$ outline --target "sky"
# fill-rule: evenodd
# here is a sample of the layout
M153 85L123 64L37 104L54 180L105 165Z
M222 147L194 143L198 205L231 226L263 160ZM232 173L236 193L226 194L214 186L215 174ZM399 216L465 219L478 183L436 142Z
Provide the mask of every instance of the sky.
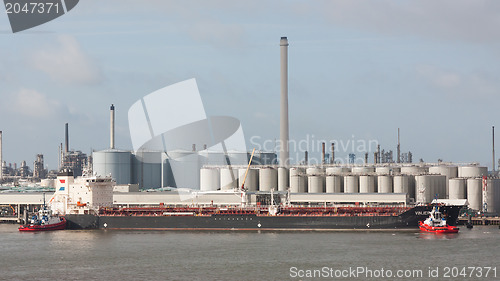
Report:
M499 121L500 84L500 1L388 1L321 1L261 1L190 0L184 1L150 0L139 1L125 0L83 0L69 13L45 24L13 35L6 14L0 12L0 128L3 132L3 158L8 163L19 163L25 159L31 167L37 153L43 153L48 169L57 169L58 147L64 140L64 123L70 123L70 148L87 152L109 148L109 105L116 105L116 147L122 149L132 149L127 116L128 109L139 99L160 88L192 78L196 78L207 116L231 116L240 119L249 149L274 150L274 139L279 138L280 68L279 39L288 36L290 139L296 143L305 143L311 158L320 157L316 143L335 141L337 146L336 158L345 159L350 152L363 159L366 150L373 162L374 143L380 144L382 149L396 151L397 129L401 129L401 151L412 151L414 161L435 162L439 159L461 163L476 162L491 167L491 127ZM298 161L304 157L300 147L290 155ZM165 110L176 107L173 102L165 105Z

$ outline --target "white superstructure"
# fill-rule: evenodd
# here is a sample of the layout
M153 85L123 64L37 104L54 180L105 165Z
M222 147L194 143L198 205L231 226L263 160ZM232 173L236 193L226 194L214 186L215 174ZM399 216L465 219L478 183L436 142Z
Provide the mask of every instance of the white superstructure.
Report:
M74 178L72 172L64 171L59 173L55 183L56 191L49 201L48 204L53 213L62 215L69 214L86 214L98 209L101 207L111 207L113 204L113 188L115 183L111 178L107 177L106 178L93 176L94 177L82 177Z

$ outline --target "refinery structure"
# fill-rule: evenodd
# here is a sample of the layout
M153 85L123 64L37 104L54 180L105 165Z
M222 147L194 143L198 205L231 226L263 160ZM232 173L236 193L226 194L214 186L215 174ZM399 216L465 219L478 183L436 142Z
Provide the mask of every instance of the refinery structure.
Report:
M69 129L66 123L65 147L60 146L60 169L71 169L76 176L111 177L119 188L115 188L115 204L161 204L169 202L172 191L143 193L130 191L190 189L201 193L200 198L208 194L224 193L243 189L255 198L274 192L279 200L286 200L298 205L321 206L344 204L369 205L374 204L398 204L429 203L435 199L459 200L466 199L470 209L481 212L500 213L500 179L496 177L495 168L489 173L487 168L476 163L466 164L413 162L411 152L400 153L399 132L395 162L393 152L378 149L373 155L373 162L369 163L369 154L365 153L363 163L355 163L353 154L349 155L350 163L336 163L334 143L322 143L320 164L309 164L307 151L303 151L305 159L299 163L289 163L288 82L288 40L284 36L280 40L281 61L280 138L279 153L259 150L253 154L247 151L212 150L205 145L198 147L192 143L192 150L178 149L166 151L142 150L134 151L115 149L115 106L110 106L110 149L92 152L91 157L80 151L69 151ZM33 173L29 176L29 170L23 174L58 188L57 179L45 179L51 175L44 167L42 155L37 155ZM0 180L12 173L4 163L0 169ZM240 198L224 201L230 204L240 204ZM0 164L2 155L1 140L2 134L0 131ZM116 191L129 191L128 197ZM248 170L246 164L251 158L251 164ZM254 201L270 199L265 196ZM209 202L217 199L211 196Z

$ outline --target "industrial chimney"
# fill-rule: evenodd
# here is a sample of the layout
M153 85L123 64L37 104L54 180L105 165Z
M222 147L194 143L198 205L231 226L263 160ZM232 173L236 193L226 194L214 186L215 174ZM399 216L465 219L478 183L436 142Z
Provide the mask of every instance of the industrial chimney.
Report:
M66 123L65 126L65 153L68 154L69 152L69 132L68 123Z
M112 104L110 108L110 149L115 149L115 108L113 104Z
M281 90L280 125L280 166L288 166L289 162L289 132L288 109L288 47L288 42L287 37L281 37L280 43L281 63Z

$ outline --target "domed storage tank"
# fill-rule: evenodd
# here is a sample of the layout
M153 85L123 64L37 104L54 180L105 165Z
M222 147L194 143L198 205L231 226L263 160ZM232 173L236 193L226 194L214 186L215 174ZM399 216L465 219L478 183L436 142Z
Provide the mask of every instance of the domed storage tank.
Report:
M375 172L379 175L399 174L401 172L401 168L400 167L390 166L378 166L380 167L376 167Z
M446 191L446 176L440 175L422 175L418 176L415 176L415 180L416 184L415 189L416 202L425 204L430 202L437 197L439 199L444 199Z
M140 187L145 189L156 188L162 187L162 153L158 151L137 151L133 157L134 169L134 173L138 183ZM198 169L194 169L190 177L194 179L190 188L199 189L199 185L200 183L199 179L200 173Z
M467 180L467 199L469 203L469 208L476 210L482 210L482 179L480 178L470 178L468 179Z
M463 178L478 178L483 176L487 176L487 167L475 166L460 166L462 167L458 167L458 177Z
M200 190L203 191L216 191L220 186L220 179L219 170L216 168L203 168L201 169L200 170Z
M277 169L270 167L264 167L259 170L259 191L270 191L272 190L276 191L278 186L278 173Z
M344 193L359 193L359 179L357 175L348 175L344 177Z
M290 185L289 184L289 171L287 168L283 167L279 167L278 170L278 190L281 191L286 191Z
M375 167L367 166L354 166L353 168L352 166L351 172L354 174L368 174L375 173Z
M392 193L393 185L392 180L392 176L388 175L379 175L378 178L378 193Z
M308 179L305 175L305 168L296 167L292 167L289 171L290 181L290 192L293 193L303 193L307 192L307 183Z
M226 167L220 169L220 189L223 190L230 190L235 189L238 185L238 169L232 168L228 167L230 166L224 166Z
M93 159L93 171L96 175L101 176L106 176L111 175L112 178L115 179L117 184L128 184L132 183L132 178L131 174L132 168L132 155L130 151L126 151L116 150L105 150L92 153Z
M360 176L359 177L359 193L374 193L375 191L375 176L367 175L362 175Z
M324 193L324 192L325 186L324 188L325 183L324 181L325 177L321 175L309 175L308 178L308 193Z
M171 169L173 179L170 180L175 183L176 188L184 188L199 189L200 183L200 174L201 162L207 162L206 157L202 156L195 152L184 150L175 150L167 152L168 160L168 164ZM137 152L136 156L140 154ZM146 177L143 178L146 180Z
M338 175L328 175L325 180L326 182L326 193L339 193L343 192L343 188L342 185L343 181L343 177Z
M306 170L306 174L309 175L324 175L324 171L323 168L313 167L311 168L307 168Z
M437 166L429 167L429 174L436 174L445 175L447 180L446 185L446 198L449 198L449 179L456 178L458 177L458 168L457 166L453 166L439 165L441 166Z
M500 201L500 179L488 179L487 182L487 196L486 200L485 200L487 204L486 207L486 211L489 213L499 213Z
M451 178L453 179L449 179L449 199L466 199L466 179L462 178Z
M395 175L393 178L393 183L394 193L408 193L409 195L409 176L405 175Z
M258 185L259 183L258 178L259 174L259 170L257 169L250 168L248 171L245 182L245 188L249 191L258 191ZM242 168L238 170L239 177L238 178L239 182L239 186L240 188L243 183L243 181L245 177L246 169L247 168Z
M326 168L326 174L329 175L342 175L346 173L350 173L351 172L351 168L347 167L330 167Z
M419 175L427 173L425 167L417 166L405 166L401 167L401 174L408 175Z

